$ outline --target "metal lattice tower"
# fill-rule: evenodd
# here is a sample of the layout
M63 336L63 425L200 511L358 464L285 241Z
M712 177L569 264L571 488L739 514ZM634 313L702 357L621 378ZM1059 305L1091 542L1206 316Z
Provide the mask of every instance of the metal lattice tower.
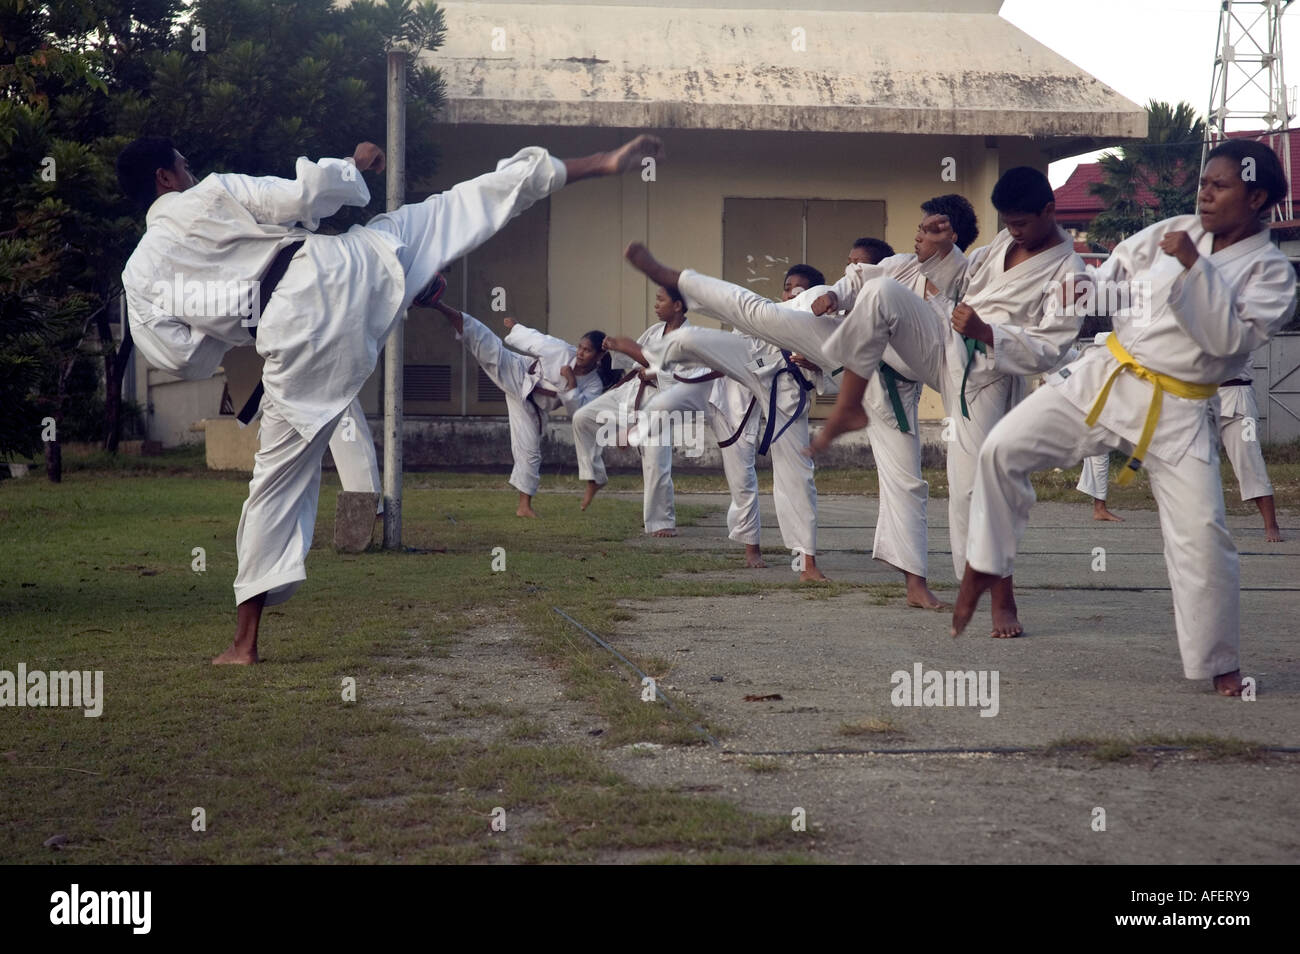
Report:
M1290 185L1291 172L1289 127L1292 118L1284 79L1281 28L1282 16L1294 0L1222 0L1209 109L1207 113L1207 142L1203 150L1202 163L1207 152L1228 137L1230 124L1234 131L1261 131L1256 138L1273 148L1281 161ZM1273 210L1274 220L1290 221L1293 216L1290 188L1288 194Z

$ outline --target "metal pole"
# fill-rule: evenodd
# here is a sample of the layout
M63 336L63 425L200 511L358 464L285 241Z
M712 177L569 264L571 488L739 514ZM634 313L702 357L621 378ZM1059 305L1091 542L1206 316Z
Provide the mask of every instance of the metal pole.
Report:
M404 313L394 324L385 345L384 368L384 460L383 473L384 519L383 544L385 549L401 549L402 507L404 349ZM388 52L387 101L386 197L388 210L393 211L404 203L406 189L405 174L405 88L408 51L405 44L395 42Z

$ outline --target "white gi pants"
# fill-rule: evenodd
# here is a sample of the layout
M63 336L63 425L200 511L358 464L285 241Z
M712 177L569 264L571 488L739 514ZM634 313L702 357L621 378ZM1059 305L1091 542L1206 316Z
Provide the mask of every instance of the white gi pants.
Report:
M1109 454L1088 456L1082 461L1081 476L1076 489L1097 500L1105 501L1108 496Z
M488 377L504 392L508 414L513 465L509 485L530 497L537 493L540 481L542 439L549 411L529 398L536 385L536 377L528 370L537 362L536 358L522 355L508 349L500 337L480 321L462 313L464 341L468 350Z
M864 402L868 415L867 433L878 473L879 487L878 517L873 547L873 558L906 572L926 578L928 571L928 542L927 519L928 485L921 473L921 447L917 420L922 384L898 382L897 389L909 427L909 433L900 432L896 413L888 397L883 374L878 373L869 381Z
M671 470L674 444L685 443L687 436L678 428L690 428L697 439L702 441L713 381L700 383L678 383L662 391L647 387L638 419L646 422L646 428L637 427L637 443L642 459L644 492L643 516L646 533L675 528L675 504ZM685 329L677 329L675 336Z
M306 577L305 561L313 539L324 454L339 417L321 429L308 442L286 420L269 396L264 396L259 427L259 443L247 500L243 506L236 536L238 570L234 585L236 605L267 592L266 607L287 601Z
M620 421L627 421L632 403L637 392L638 383L635 379L620 386L612 388L589 402L572 415L572 424L579 479L603 486L608 479L604 462L602 442L612 429L616 433Z
M747 545L759 545L761 538L761 519L758 482L756 470L756 443L741 435L732 445L720 448L725 476L732 499L727 512L728 539ZM710 414L710 423L718 440L724 440L732 435L719 431L717 414Z
M1205 463L1186 452L1175 465L1150 454L1142 461L1158 506L1165 558L1173 597L1177 635L1185 676L1191 679L1205 679L1239 669L1239 558L1225 523L1223 496L1217 459ZM1051 385L1040 388L1011 412L987 439L978 457L978 473L973 494L968 559L974 570L1004 576L1012 574L1015 553L1035 497L1029 475L1046 468L1067 466L1081 458L1117 450L1129 454L1132 444L1101 426L1086 427L1083 414Z
M1217 414L1217 429L1222 447L1231 464L1239 484L1241 500L1245 501L1273 495L1273 487L1268 476L1259 441L1255 433L1260 418L1253 385L1234 385L1221 388L1211 406Z

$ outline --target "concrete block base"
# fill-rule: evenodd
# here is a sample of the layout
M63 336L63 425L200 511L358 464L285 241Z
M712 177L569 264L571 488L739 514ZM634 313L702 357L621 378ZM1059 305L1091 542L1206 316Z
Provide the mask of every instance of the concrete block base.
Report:
M353 553L363 552L370 545L376 520L376 510L381 496L375 493L340 491L337 500L333 545L338 552Z

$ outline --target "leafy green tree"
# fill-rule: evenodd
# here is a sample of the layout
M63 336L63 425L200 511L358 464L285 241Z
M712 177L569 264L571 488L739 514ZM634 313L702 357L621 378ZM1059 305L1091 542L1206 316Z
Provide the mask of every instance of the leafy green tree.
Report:
M1105 202L1106 207L1089 225L1089 240L1110 247L1146 226L1171 216L1192 213L1195 209L1199 169L1205 126L1188 103L1182 101L1175 107L1153 100L1148 105L1148 135L1144 140L1119 147L1117 151L1104 154L1099 161L1103 171L1103 181L1091 186L1091 191Z
M170 135L199 176L215 171L292 175L295 157L348 156L360 139L384 143L386 127L386 50L391 39L406 40L418 50L432 50L443 42L443 16L430 0L363 0L339 7L330 0L125 0L0 0L0 287L0 399L7 411L0 425L0 456L31 452L45 416L61 420L70 399L87 400L66 390L79 354L91 350L104 361L105 446L114 450L121 430L120 384L130 358L129 328L119 345L112 335L121 270L143 231L143 216L120 195L113 170L117 152L139 135ZM417 182L433 173L437 160L434 126L444 91L437 70L411 62L407 87L407 182ZM383 209L382 188L366 210L345 210L324 228L342 229ZM47 445L47 472L57 480L57 448Z

